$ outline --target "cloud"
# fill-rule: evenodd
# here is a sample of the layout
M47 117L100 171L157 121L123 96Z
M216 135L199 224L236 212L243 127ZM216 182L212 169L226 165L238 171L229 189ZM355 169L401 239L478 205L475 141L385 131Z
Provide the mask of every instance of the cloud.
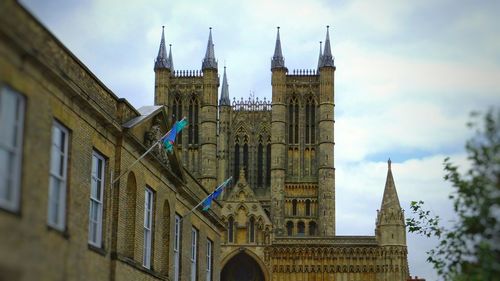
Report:
M271 98L270 59L273 53L277 26L281 26L281 36L286 65L290 69L316 68L318 53L318 41L325 39L325 26L330 24L333 50L337 67L335 85L336 117L335 138L337 229L339 234L373 234L376 212L381 202L387 169L386 158L393 157L394 174L401 203L406 210L411 200L423 199L430 209L449 219L453 218L447 196L451 186L442 180L442 159L450 154L461 166L466 166L462 147L469 134L465 127L470 110L483 110L489 105L500 103L500 30L497 25L500 2L486 1L457 4L452 0L394 1L387 0L367 1L303 1L267 0L245 1L141 1L48 1L22 0L25 5L118 96L126 98L136 107L153 104L154 90L153 62L157 53L162 25L166 26L166 42L172 43L175 69L200 69L208 35L208 27L212 26L216 53L221 75L223 64L227 65L231 97L247 97L252 90L256 96ZM435 273L425 261L425 251L436 242L408 235L410 272L435 280Z

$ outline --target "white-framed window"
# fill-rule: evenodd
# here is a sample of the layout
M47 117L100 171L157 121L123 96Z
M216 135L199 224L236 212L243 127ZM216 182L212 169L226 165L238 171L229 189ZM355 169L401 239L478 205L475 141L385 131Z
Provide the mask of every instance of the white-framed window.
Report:
M212 281L212 254L213 242L209 239L207 239L206 258L206 281Z
M181 220L180 216L176 214L175 217L174 241L174 281L179 281L180 274L180 252L181 232Z
M191 235L191 281L196 281L197 279L197 249L198 231L196 228L192 228Z
M22 150L25 100L22 95L7 87L1 87L0 90L0 177L0 207L13 212L19 211L20 206L20 188Z
M153 212L153 204L154 194L152 190L147 186L145 190L144 219L144 236L143 259L143 266L149 269L151 266L151 256L152 234Z
M102 235L103 213L103 198L104 186L105 164L105 160L103 156L97 152L93 150L92 157L91 178L90 195L89 218L89 234L88 243L94 246L98 247L102 247Z
M68 129L58 122L53 120L52 133L52 139L50 167L49 193L48 202L48 224L57 229L63 231L65 230L66 210L66 199L67 177L68 151L69 133Z

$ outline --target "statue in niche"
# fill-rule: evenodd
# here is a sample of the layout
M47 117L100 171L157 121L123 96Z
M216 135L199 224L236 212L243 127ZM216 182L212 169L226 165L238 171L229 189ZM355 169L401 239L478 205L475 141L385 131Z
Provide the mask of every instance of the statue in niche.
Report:
M149 148L163 136L161 129L161 117L162 116L158 115L154 117L150 130L145 133L145 137L144 144ZM164 148L162 143L160 142L152 151L159 160L165 165L169 167L168 157L167 152Z

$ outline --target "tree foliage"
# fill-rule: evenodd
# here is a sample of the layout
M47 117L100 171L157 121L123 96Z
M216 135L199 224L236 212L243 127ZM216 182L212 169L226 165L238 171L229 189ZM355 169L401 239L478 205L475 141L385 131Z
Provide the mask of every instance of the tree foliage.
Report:
M475 133L465 146L470 166L467 171L461 173L456 165L448 157L444 161L445 180L451 182L453 190L449 197L452 201L457 218L450 226L444 228L439 217L424 208L424 201L411 201L411 210L414 216L406 219L408 231L429 237L437 237L439 241L438 246L428 252L428 261L433 265L439 275L446 280L500 280L500 136L500 108L490 109L484 116L473 112L471 122L467 124Z

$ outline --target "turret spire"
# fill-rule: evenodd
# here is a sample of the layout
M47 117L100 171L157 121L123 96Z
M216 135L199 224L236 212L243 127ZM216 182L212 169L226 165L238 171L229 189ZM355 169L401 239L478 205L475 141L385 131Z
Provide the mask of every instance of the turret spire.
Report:
M320 67L335 67L330 44L329 30L329 26L327 26L327 32L326 37L324 50Z
M400 204L397 193L393 177L391 167L391 161L389 158L388 163L388 170L385 187L381 206L381 210L389 208L401 209Z
M228 106L230 105L230 101L228 87L226 71L226 66L224 66L223 83L222 81L221 97L219 103L220 105L224 105Z
M154 69L155 71L161 69L170 69L170 67L166 51L165 41L164 30L164 26L162 26L162 33L159 50L157 57L155 61Z
M280 27L278 25L277 30L277 36L275 45L275 49L271 64L271 69L279 68L283 68L285 67L284 58L282 52L281 46L280 35L279 31Z
M173 71L174 71L173 57L172 52L172 44L169 44L169 52L168 63L170 67L170 70Z
M212 29L210 26L209 31L209 37L205 56L203 60L202 67L203 70L208 69L217 69L217 62L215 58L214 47L214 45L212 39Z
M405 228L404 213L400 205L392 173L391 161L389 158L388 163L388 171L381 207L377 215L375 234L376 234L377 242L382 246L390 246L395 245L402 246L406 246L406 233Z
M317 68L319 69L321 67L322 57L323 56L322 53L322 41L318 42L320 43L319 55L318 59L318 63Z

